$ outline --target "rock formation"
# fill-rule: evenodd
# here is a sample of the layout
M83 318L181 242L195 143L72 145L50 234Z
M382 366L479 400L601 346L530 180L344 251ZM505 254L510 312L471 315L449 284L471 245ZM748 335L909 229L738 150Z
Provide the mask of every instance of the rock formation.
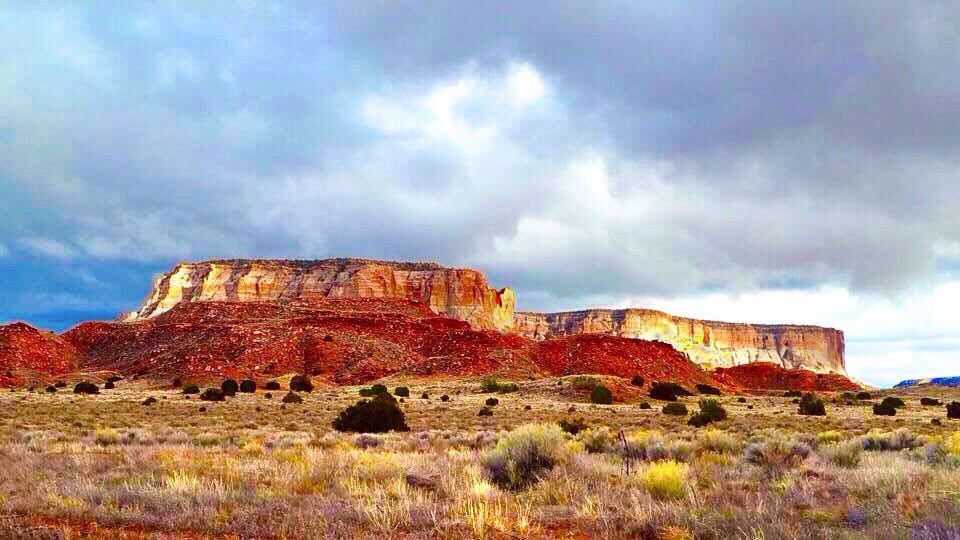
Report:
M81 354L72 345L51 332L42 331L24 323L0 324L0 386L20 384L26 381L44 380L48 377L72 372L78 369L78 364Z
M606 310L598 309L559 313L514 313L514 295L511 289L493 289L480 271L458 268L445 268L433 263L386 262L360 259L329 259L314 261L260 260L224 260L181 264L157 279L144 306L121 319L127 322L141 321L155 317L182 303L217 301L238 302L287 302L312 299L369 298L415 302L429 307L432 312L465 321L474 329L513 332L535 340L582 334L605 334L623 337L662 341L671 345L705 369L734 366L756 362L770 362L787 369L804 369L819 373L845 373L843 333L837 330L811 326L742 324L696 320L645 309Z
M902 388L914 386L929 385L953 387L960 387L960 376L955 376L953 377L940 377L904 380L896 384L893 388Z
M607 334L625 337L662 341L670 344L706 369L728 367L757 362L771 362L787 369L804 369L819 373L845 373L843 332L837 330L812 326L744 324L707 321L674 316L659 311L643 309L630 309L616 310L595 309L591 310L546 314L521 312L515 313L515 330L523 335L536 339L541 339L564 335L587 334Z
M327 259L314 261L268 260L222 260L181 264L156 279L152 290L143 307L123 317L127 323L160 315L180 303L206 301L252 302L303 300L322 298L377 298L414 301L427 305L436 313L466 321L478 329L510 330L513 326L514 293L509 287L497 291L489 286L484 275L474 269L444 268L434 263L389 262L359 259Z

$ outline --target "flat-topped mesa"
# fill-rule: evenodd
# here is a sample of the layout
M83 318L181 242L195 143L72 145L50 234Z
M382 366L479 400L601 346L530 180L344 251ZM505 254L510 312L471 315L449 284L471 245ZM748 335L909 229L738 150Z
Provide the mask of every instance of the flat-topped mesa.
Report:
M845 374L843 333L839 330L814 326L749 324L706 321L674 316L659 311L643 309L593 309L589 310L547 314L522 312L515 313L515 331L534 339L544 339L560 335L583 334L610 334L618 336L662 341L672 345L705 369L734 366L755 362L771 362L788 369L803 369L819 373L834 373Z
M350 258L306 261L282 260L219 260L179 264L171 271L157 278L147 299L139 309L121 317L124 322L140 321L160 315L180 303L210 301L255 302L282 301L323 298L375 298L418 302L428 305L433 312L465 321L478 329L511 330L513 326L514 294L510 288L497 290L489 286L482 272L463 268L444 268L435 263L382 261Z

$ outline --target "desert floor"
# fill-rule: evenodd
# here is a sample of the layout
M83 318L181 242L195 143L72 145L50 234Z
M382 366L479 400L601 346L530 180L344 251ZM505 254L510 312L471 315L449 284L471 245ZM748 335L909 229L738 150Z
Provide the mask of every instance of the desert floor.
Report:
M22 389L0 392L0 538L248 538L384 537L595 538L960 538L960 420L947 420L944 407L920 406L919 396L960 401L960 390L936 388L875 392L872 401L858 401L838 393L821 393L828 411L825 417L799 416L796 403L780 391L719 396L730 418L700 429L687 426L687 418L663 414L664 403L625 391L626 403L595 406L571 378L519 381L519 392L480 394L478 380L389 380L387 387L408 386L411 394L401 403L412 431L377 435L334 432L330 423L340 410L357 400L359 387L317 388L299 404L280 403L287 390L238 395L221 403L203 402L174 390L156 390L125 380L96 396L74 395L69 386L54 393ZM491 477L492 456L523 447L545 457L523 486L504 486ZM897 395L907 402L894 417L873 416L871 405L884 395ZM557 421L582 417L589 428L574 435L557 431ZM476 414L490 396L499 399L491 417ZM680 399L694 413L702 395ZM152 395L155 405L141 403Z

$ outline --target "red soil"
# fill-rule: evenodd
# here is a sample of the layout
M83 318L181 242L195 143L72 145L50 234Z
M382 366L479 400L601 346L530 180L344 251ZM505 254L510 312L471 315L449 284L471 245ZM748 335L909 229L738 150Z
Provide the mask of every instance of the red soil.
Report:
M827 386L856 387L843 377L787 371L772 365L748 369L718 370L719 376L704 371L666 343L592 334L565 336L538 342L516 334L473 330L468 323L432 313L427 306L415 302L368 299L324 299L279 303L194 302L181 304L157 317L130 323L86 321L58 337L21 324L0 327L0 366L17 367L19 373L34 371L49 375L67 373L78 369L110 371L165 383L175 378L198 383L225 377L267 379L293 373L307 373L328 384L361 384L393 374L429 376L472 376L493 373L519 378L594 373L628 378L637 374L649 381L673 381L690 386L703 382L727 389L751 387L823 389ZM22 384L25 376L15 380L0 379L0 384Z
M51 332L42 331L23 323L15 323L0 326L0 386L9 386L23 384L29 381L44 382L51 377L72 372L78 369L79 352L71 345Z
M772 363L760 362L737 366L730 368L717 368L714 373L715 379L730 384L734 384L747 389L775 389L786 390L821 391L859 390L861 386L840 374L818 374L806 370L786 369Z

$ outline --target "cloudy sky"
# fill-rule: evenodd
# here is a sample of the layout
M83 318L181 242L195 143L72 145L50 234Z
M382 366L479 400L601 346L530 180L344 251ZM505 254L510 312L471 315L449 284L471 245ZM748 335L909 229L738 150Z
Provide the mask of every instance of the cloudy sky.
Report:
M0 10L0 247L0 321L19 319L59 330L87 318L109 318L136 305L147 293L151 276L178 261L226 257L364 257L432 260L484 269L495 284L517 288L521 309L551 310L599 306L647 306L710 319L821 324L846 330L849 372L881 386L908 377L960 374L960 34L960 3L950 1L510 2L368 2L6 2Z

